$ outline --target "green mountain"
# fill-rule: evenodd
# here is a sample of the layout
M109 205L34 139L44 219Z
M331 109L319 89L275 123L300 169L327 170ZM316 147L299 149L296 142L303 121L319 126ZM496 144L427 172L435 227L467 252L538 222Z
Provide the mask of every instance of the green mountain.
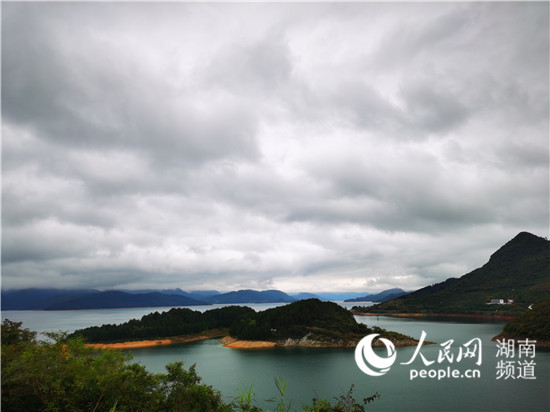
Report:
M526 232L521 232L493 254L485 265L459 278L452 278L390 301L369 307L366 311L376 313L476 314L485 315L519 315L531 305L541 302L550 296L550 241ZM512 304L488 304L492 299L514 300Z

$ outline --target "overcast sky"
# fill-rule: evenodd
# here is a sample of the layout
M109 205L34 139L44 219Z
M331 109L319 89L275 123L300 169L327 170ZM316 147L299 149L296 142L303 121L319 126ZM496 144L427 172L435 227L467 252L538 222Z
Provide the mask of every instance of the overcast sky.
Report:
M549 3L381 3L224 4L170 3L2 3L2 288L45 287L219 289L279 289L288 292L361 291L376 292L395 286L410 290L466 273L484 264L492 253L522 230L546 237L549 232Z

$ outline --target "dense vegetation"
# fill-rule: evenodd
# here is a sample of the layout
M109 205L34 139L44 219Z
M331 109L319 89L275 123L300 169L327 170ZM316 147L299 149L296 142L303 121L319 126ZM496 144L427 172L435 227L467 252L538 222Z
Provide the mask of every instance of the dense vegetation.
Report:
M518 315L524 312L529 305L539 303L550 297L550 241L523 231L492 255L489 261L483 266L457 279L452 277L441 283L426 287L415 292L381 304L368 307L365 311L380 313L441 313L509 315ZM486 305L492 299L511 299L515 302L510 305ZM361 307L355 310L362 311Z
M228 328L238 319L248 314L255 313L253 309L247 307L230 306L209 310L203 313L185 308L175 308L163 313L155 312L145 315L139 320L134 319L118 325L110 324L85 328L75 331L72 336L81 336L88 342L106 342L126 340L154 339L164 337L172 337L198 333L208 330L223 328Z
M518 338L534 340L550 343L550 298L534 306L530 311L529 309L517 318L505 325L503 331L498 337L514 338L518 339Z
M289 339L301 339L305 337L311 341L326 342L336 345L353 346L364 336L374 331L363 324L357 323L351 312L332 302L324 302L317 299L308 299L259 312L247 307L231 306L209 310L203 313L184 308L175 308L163 313L155 312L144 316L139 320L134 319L118 325L110 324L85 328L75 331L70 337L80 337L91 343L105 343L123 341L181 337L194 334L216 332L219 337L225 334L244 340L262 340L281 341ZM404 336L377 328L375 332L391 339L411 339Z
M202 383L193 366L186 371L181 362L167 365L167 374L150 374L142 365L127 363L129 357L118 351L104 351L85 347L80 339L65 340L61 335L53 336L57 341L53 344L37 341L35 333L21 328L21 323L6 321L2 324L2 411L110 411L166 411L170 410L193 411L217 411L232 410L223 401L219 392Z
M224 401L220 392L205 384L196 373L194 365L186 370L180 361L166 366L167 374L153 374L137 363L130 363L130 356L117 351L93 349L85 346L80 338L68 339L60 334L48 334L56 343L37 341L35 332L20 328L22 323L5 320L2 325L1 378L1 392L2 410L7 412L64 411L78 412L83 411L145 411L149 412L174 411L197 412L220 411L261 411L254 403L251 389L229 402ZM334 403L321 399L313 399L312 403L303 405L300 410L314 412L355 412L364 411L366 405L377 398L378 394L365 398L361 404L352 397L353 386L347 394L336 398ZM281 411L291 411L290 406L285 398L286 382L275 380L278 392L274 410Z
M254 340L268 340L299 339L309 334L311 339L318 340L343 340L364 337L370 330L363 324L357 323L351 313L337 304L330 302L325 302L315 299L309 299L255 313L250 313L234 323L230 330L231 335L241 339Z

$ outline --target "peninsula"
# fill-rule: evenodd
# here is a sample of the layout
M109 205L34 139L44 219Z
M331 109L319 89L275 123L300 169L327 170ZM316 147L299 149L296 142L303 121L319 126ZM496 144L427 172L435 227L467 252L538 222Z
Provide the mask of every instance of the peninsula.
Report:
M363 324L357 322L351 312L335 303L321 301L317 299L309 299L291 303L287 305L257 312L248 307L230 306L209 310L202 313L185 308L175 308L163 313L155 312L144 316L139 320L134 319L119 325L105 325L76 330L71 336L80 336L89 344L119 349L180 343L203 339L222 338L222 343L229 347L242 348L287 346L352 348L365 336L374 332L392 341L395 346L407 346L419 344L414 338L376 327L370 328Z

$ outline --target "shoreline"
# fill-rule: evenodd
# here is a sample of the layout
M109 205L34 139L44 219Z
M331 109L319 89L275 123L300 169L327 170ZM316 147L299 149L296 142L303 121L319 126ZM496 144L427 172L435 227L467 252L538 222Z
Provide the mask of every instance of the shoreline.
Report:
M86 343L85 346L103 349L130 349L152 347L178 344L189 343L204 340L223 337L227 335L228 331L227 329L213 329L202 333L183 336L177 336L166 338L149 339L130 341L102 343Z
M91 343L85 344L86 347L90 347L102 349L131 349L162 346L185 343L187 343L214 338L211 336L200 335L202 336L196 336L184 338L183 337L177 338L148 340L134 341L119 342L113 343Z
M348 349L356 347L359 340L352 340L335 342L327 341L310 340L307 336L301 339L293 339L289 338L285 340L277 341L258 341L240 340L231 336L227 336L218 340L224 345L222 346L237 349L261 349L279 347L293 347L316 348L335 348ZM418 344L418 340L410 338L412 339L404 339L393 342L396 347L415 346ZM373 346L384 346L384 344L378 340L374 342ZM434 344L434 342L429 341L425 341L424 345Z
M225 336L220 339L218 334L218 341L225 347L233 349L265 349L277 347L298 347L321 348L352 348L356 346L357 342L353 341L339 342L340 343L332 342L314 341L307 339L296 340L288 339L285 341L258 341L242 340L229 336ZM190 337L176 337L168 339L160 339L106 343L101 343L85 344L86 347L91 347L101 349L106 349L123 350L154 347L188 343L210 339L215 339L216 336L199 335ZM407 346L413 346L417 344L418 340L406 340L404 341L395 342L396 347ZM381 342L376 342L373 346L382 346ZM424 342L424 344L433 344L433 342Z
M406 317L415 318L445 317L458 318L472 318L477 319L498 320L502 320L507 321L514 320L517 316L490 315L468 314L452 314L428 313L430 314L422 313L383 313L361 312L353 312L352 311L353 315L362 316L384 316L402 318L408 318Z
M256 341L240 340L236 338L230 336L226 336L218 340L225 347L237 349L250 349L267 348L271 348L277 346L276 342L268 341Z

